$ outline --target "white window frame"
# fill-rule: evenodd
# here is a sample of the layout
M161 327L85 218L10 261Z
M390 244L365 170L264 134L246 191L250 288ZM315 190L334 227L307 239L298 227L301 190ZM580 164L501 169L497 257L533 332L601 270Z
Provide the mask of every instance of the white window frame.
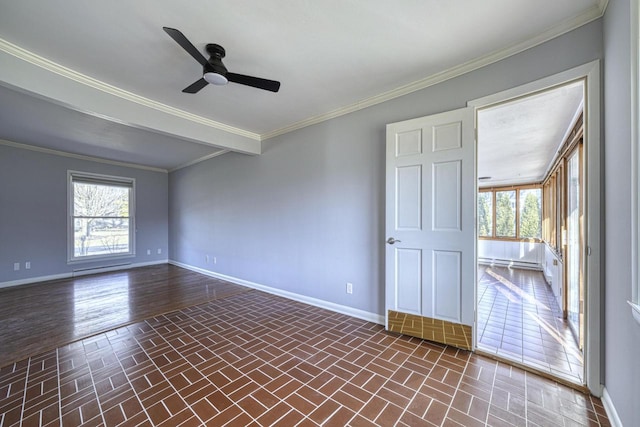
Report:
M640 198L638 194L640 187L640 75L640 9L638 0L631 0L631 7L631 69L631 140L632 178L631 183L632 225L632 245L631 250L632 258L632 294L629 303L632 309L633 318L640 324L640 208Z
M67 228L67 263L72 264L77 263L116 259L130 258L135 256L135 237L136 233L135 218L136 205L135 190L135 178L99 174L69 170L67 172L67 197L68 201ZM97 183L110 184L131 187L129 206L129 251L112 254L107 254L93 255L78 257L75 256L74 222L74 188L73 184L75 179L95 181Z

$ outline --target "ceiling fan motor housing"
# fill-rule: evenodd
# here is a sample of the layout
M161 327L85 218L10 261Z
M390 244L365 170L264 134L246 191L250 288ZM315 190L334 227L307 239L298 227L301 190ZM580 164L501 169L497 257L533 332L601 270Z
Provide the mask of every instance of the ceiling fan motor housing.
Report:
M217 44L207 44L206 46L206 50L209 54L211 57L224 58L226 54L226 53L225 49L221 46Z
M227 78L227 69L222 62L223 59L226 53L223 47L217 44L211 43L207 45L207 51L211 56L204 67L203 72L204 79L210 83L216 85L226 85L228 81Z
M211 56L203 68L203 76L207 82L217 85L225 85L228 81L226 77L227 70L222 61L226 53L222 46L215 44L207 44L206 49Z

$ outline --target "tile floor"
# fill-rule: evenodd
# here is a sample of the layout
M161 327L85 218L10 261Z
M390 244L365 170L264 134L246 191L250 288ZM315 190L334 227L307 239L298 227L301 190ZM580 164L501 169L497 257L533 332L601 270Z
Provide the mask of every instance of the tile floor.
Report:
M478 349L531 367L575 384L583 385L583 359L572 333L560 310L550 287L546 284L542 272L502 267L478 266Z
M600 400L520 369L461 350L387 332L379 325L253 290L148 319L57 348L0 369L0 426L118 426L319 426L610 426Z
M387 315L387 327L389 331L412 336L431 341L452 346L464 350L472 350L473 338L471 326L465 325L444 320L431 318L418 315L400 312L392 310L388 310Z
M0 367L81 339L125 325L184 308L249 290L249 288L224 281L168 264L161 264L85 276L68 278L0 289Z

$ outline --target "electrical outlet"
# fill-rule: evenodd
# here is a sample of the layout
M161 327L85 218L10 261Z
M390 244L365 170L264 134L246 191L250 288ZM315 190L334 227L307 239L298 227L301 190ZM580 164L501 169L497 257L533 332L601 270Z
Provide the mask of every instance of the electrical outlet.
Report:
M19 271L20 269L20 263L14 263L14 271Z
M31 268L31 264L30 261L26 261L28 262L25 262L25 269L28 270Z
M209 263L209 255L206 255L205 258L206 265L207 264Z
M347 283L346 284L346 293L348 294L352 294L353 292L353 284L349 282Z
M162 253L162 249L160 248L157 249L157 254L161 254Z
M215 257L213 257L213 263L216 264L217 264L217 258Z
M151 255L151 250L149 249L147 249L147 255Z

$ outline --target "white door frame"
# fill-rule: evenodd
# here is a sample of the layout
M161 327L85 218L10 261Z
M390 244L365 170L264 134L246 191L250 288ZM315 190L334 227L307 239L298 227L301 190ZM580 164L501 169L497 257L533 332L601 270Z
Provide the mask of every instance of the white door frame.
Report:
M585 80L585 90L584 114L586 126L584 130L585 146L584 156L585 210L588 219L584 225L585 241L583 256L585 260L585 329L584 349L586 386L593 395L600 397L603 389L601 367L601 303L602 277L601 260L602 246L600 205L602 199L602 166L601 119L600 104L601 100L600 61L596 60L578 67L514 88L468 102L467 105L476 108L475 118L477 123L477 110L512 99L522 97L560 85L579 80ZM474 332L474 347L478 338ZM477 330L477 318L473 330Z

